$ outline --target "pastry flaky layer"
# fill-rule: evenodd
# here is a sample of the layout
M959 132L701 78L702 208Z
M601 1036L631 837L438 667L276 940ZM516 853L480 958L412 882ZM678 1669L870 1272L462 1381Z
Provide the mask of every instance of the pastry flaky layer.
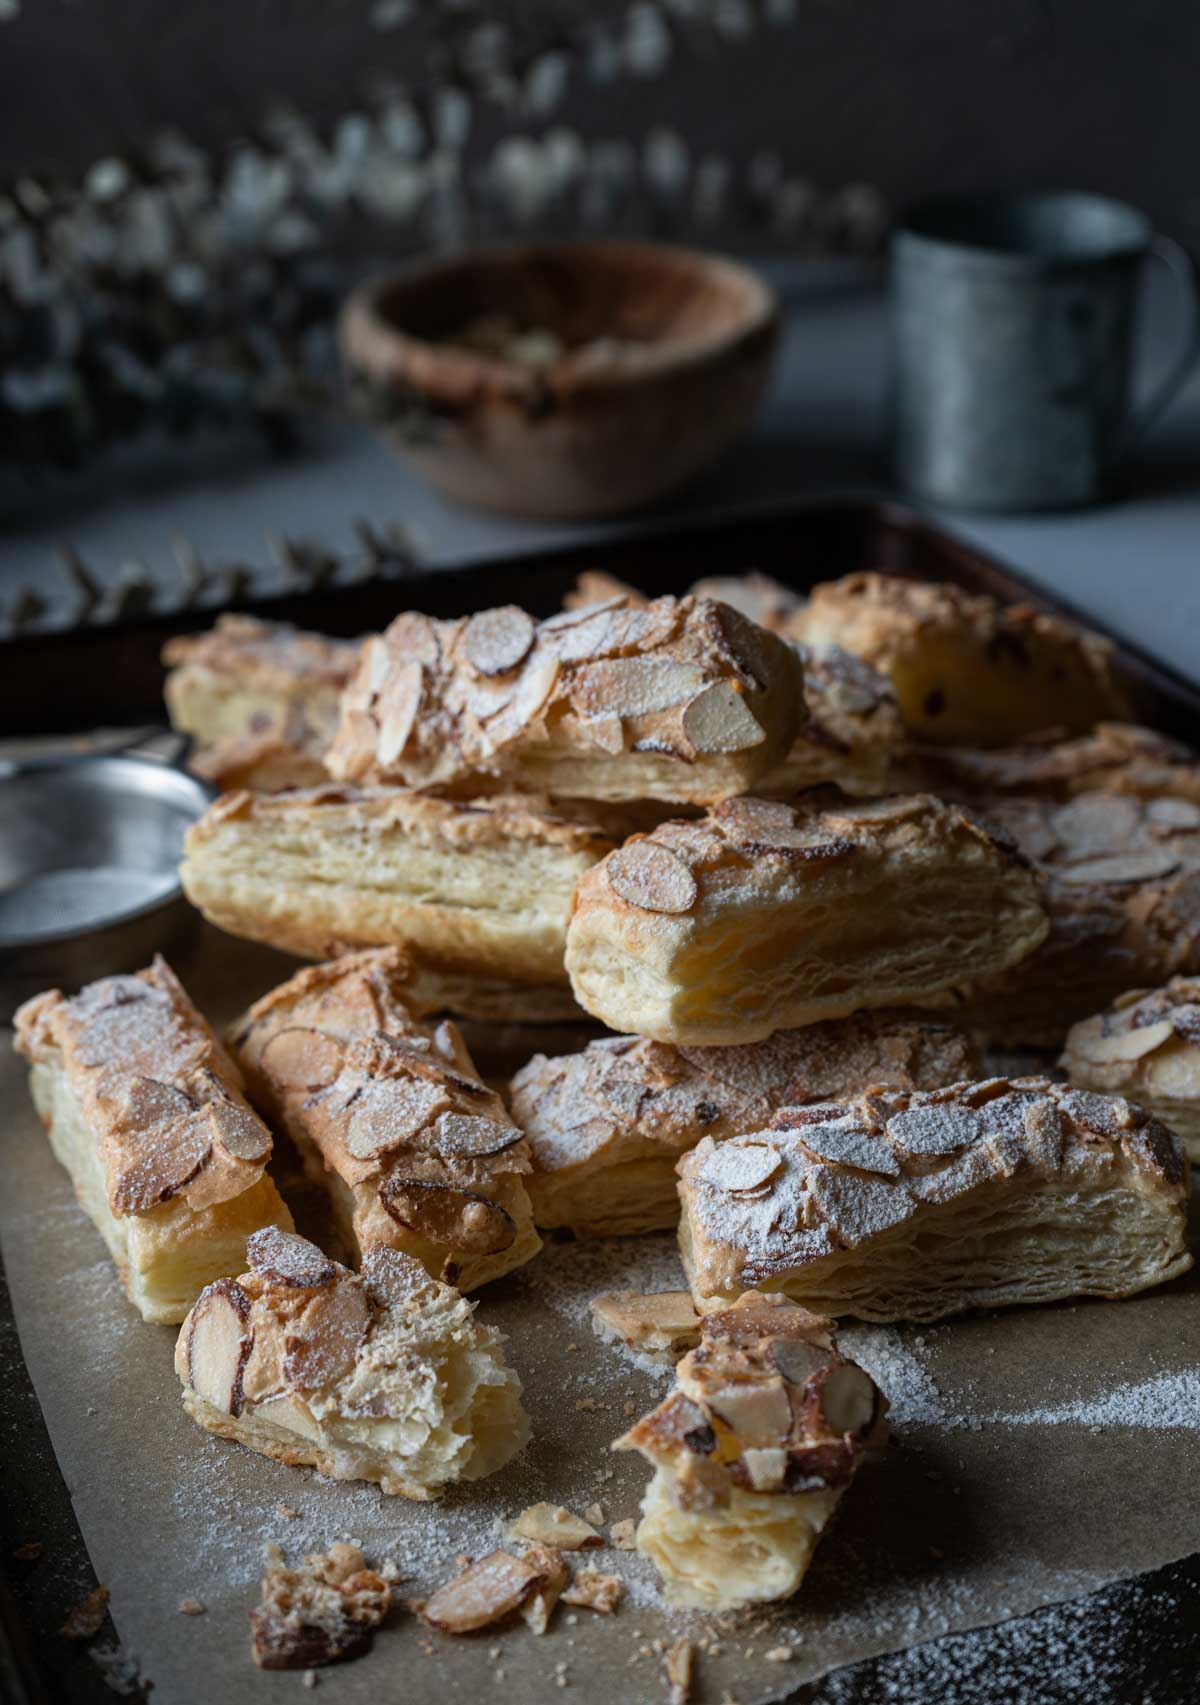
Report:
M290 1228L292 1219L265 1170L273 1146L270 1132L244 1099L241 1076L165 962L160 957L142 973L104 978L70 999L55 989L28 1001L16 1015L16 1048L31 1064L31 1090L56 1157L71 1176L79 1202L102 1233L130 1299L148 1322L178 1324L205 1285L240 1262L248 1234L267 1225Z
M255 1100L294 1139L312 1176L328 1190L349 1245L361 1252L373 1244L399 1249L416 1258L429 1273L468 1291L525 1263L539 1248L524 1180L530 1169L528 1145L496 1094L483 1084L454 1025L444 1022L434 1029L413 1019L403 998L406 968L395 950L374 950L303 971L251 1007L233 1028L232 1043Z
M766 1041L739 1047L678 1047L633 1036L604 1038L576 1053L556 1058L537 1055L512 1080L510 1104L529 1140L534 1169L527 1182L538 1226L570 1228L577 1236L611 1236L674 1227L679 1213L675 1171L677 1159L706 1135L718 1140L763 1129L780 1107L854 1094L874 1085L929 1089L977 1076L981 1064L974 1046L963 1033L903 1014L881 1011L779 1032Z
M505 777L515 785L556 795L619 801L649 799L705 803L747 790L786 755L804 718L802 668L794 650L726 605L696 598L643 600L621 594L603 603L567 611L539 623L515 605L441 622L417 613L402 614L383 635L368 641L343 700L340 727L326 760L331 774L347 782L467 785L478 775Z
M792 805L753 799L726 800L697 822L672 822L629 842L586 873L578 885L567 938L566 965L578 1003L612 1028L681 1044L739 1044L762 1040L775 1031L882 1006L929 1000L960 983L965 966L982 976L1012 966L1037 947L1048 929L1033 876L1019 858L964 811L922 794L861 803L816 795Z
M1067 1026L1100 1010L1131 987L1156 987L1174 975L1200 973L1200 804L1185 798L1085 793L1066 802L1004 796L979 800L975 812L1000 834L1009 837L1032 863L1051 927L1038 951L1010 970L972 982L956 991L963 1021L1006 1043L1057 1047Z
M1130 1097L1172 1128L1186 1148L1193 1163L1200 1160L1200 977L1175 977L1159 990L1132 990L1122 995L1105 1011L1076 1024L1069 1033L1059 1064L1076 1087Z
M867 571L814 587L808 603L783 624L787 638L813 645L837 645L855 653L891 678L907 728L927 739L1000 744L1051 728L1086 734L1096 722L1127 715L1127 695L1114 674L1112 642L1024 605L1003 606L988 595L968 593L953 584L916 581Z
M811 1308L873 1321L932 1320L970 1308L1051 1301L1079 1295L1126 1296L1174 1278L1193 1265L1187 1242L1188 1161L1178 1137L1136 1105L1038 1079L993 1079L925 1093L877 1090L852 1100L783 1110L765 1131L717 1145L706 1139L680 1161L681 1253L698 1310L720 1309L749 1287L784 1293Z
M489 799L467 805L401 789L357 790L328 784L325 788L273 796L240 792L220 798L188 833L180 876L189 898L211 921L230 931L312 959L348 947L399 946L411 952L428 971L450 973L460 990L466 978L565 987L563 960L567 916L576 880L613 845L596 831L517 799Z
M678 1363L673 1393L615 1443L616 1450L638 1449L655 1468L637 1532L637 1549L656 1563L673 1603L715 1611L790 1596L800 1585L818 1540L868 1448L884 1437L886 1402L865 1372L836 1352L829 1321L777 1296L746 1295L730 1308L707 1316L701 1323L699 1345Z
M296 1235L268 1229L252 1235L245 1251L250 1271L216 1281L204 1290L183 1325L174 1354L186 1409L201 1426L286 1463L311 1466L333 1479L376 1481L384 1492L422 1500L435 1497L450 1483L478 1479L504 1466L525 1445L529 1430L517 1375L504 1364L501 1332L474 1320L474 1306L396 1249L374 1247L365 1252L361 1274L354 1274Z
M268 791L314 785L326 779L322 757L337 727L340 694L353 672L359 642L342 641L241 615L225 615L206 633L173 637L163 649L163 662L169 668L163 692L172 725L195 739L188 766L214 785L228 788L242 786Z

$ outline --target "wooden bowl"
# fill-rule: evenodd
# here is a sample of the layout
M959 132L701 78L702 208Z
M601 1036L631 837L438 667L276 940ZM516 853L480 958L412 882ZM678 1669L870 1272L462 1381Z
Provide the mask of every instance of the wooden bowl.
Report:
M340 324L341 346L356 397L409 461L441 492L466 504L546 518L612 515L644 506L689 482L747 427L765 386L780 318L775 295L751 270L722 258L650 243L571 242L502 247L417 263L364 284L348 299ZM494 354L460 344L461 336L480 341L481 320L511 328ZM531 331L543 358L535 364L521 357Z

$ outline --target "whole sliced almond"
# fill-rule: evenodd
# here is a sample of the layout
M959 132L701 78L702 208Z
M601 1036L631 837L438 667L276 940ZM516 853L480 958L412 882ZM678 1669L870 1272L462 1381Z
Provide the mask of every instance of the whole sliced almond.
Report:
M188 1384L195 1393L213 1407L233 1416L240 1414L243 1404L242 1375L253 1342L248 1327L250 1306L248 1297L234 1279L217 1280L202 1291L188 1318L187 1359Z
M503 675L514 669L524 660L534 643L536 628L532 618L520 607L509 605L481 612L471 617L464 632L463 649L468 659L477 672L485 676Z
M1160 798L1150 802L1146 810L1146 816L1156 828L1168 831L1180 829L1186 830L1200 827L1200 806L1190 800L1171 798Z
M212 1139L206 1112L198 1110L157 1125L148 1133L145 1150L135 1163L123 1170L110 1194L110 1205L116 1215L143 1213L174 1196L200 1171L212 1152Z
M446 1091L439 1082L412 1082L397 1078L367 1084L353 1104L345 1136L346 1150L357 1160L369 1160L402 1145L428 1126L435 1114L449 1102Z
M689 703L705 684L705 674L698 666L665 657L652 656L605 659L585 665L572 689L572 700L579 712L586 717L636 718Z
M377 695L375 709L379 730L375 756L384 769L394 764L404 752L416 721L421 701L424 673L420 662L407 662L394 668Z
M892 1115L887 1121L887 1134L909 1154L938 1156L952 1154L976 1140L980 1133L979 1122L971 1109L937 1104L915 1106Z
M435 1243L455 1250L478 1255L499 1253L511 1247L517 1236L516 1222L503 1208L478 1193L445 1184L393 1173L381 1185L379 1194L382 1207L396 1223Z
M438 1154L453 1158L479 1158L498 1154L520 1142L525 1134L515 1125L472 1115L444 1113L437 1118L431 1138L432 1147Z
M818 1123L805 1123L799 1129L800 1140L806 1149L820 1159L887 1176L899 1176L901 1169L895 1152L888 1143L851 1119L833 1119ZM786 1114L778 1117L778 1123L784 1125L786 1121Z
M270 1226L254 1232L247 1241L247 1260L250 1270L275 1283L288 1288L313 1289L331 1285L339 1268L317 1246L301 1236Z
M370 1244L364 1251L361 1264L361 1277L377 1300L389 1307L403 1306L411 1301L415 1292L429 1286L431 1280L422 1265L412 1256L383 1244Z
M348 1277L336 1285L316 1292L285 1341L284 1373L290 1383L301 1390L328 1388L346 1375L352 1367L371 1320L371 1305L363 1286L356 1278Z
M212 1139L227 1153L240 1160L251 1162L260 1160L270 1153L272 1146L272 1137L266 1126L250 1108L226 1096L207 1104L207 1114Z
M736 1141L719 1144L704 1161L699 1174L710 1185L734 1193L756 1190L769 1181L779 1170L783 1160L780 1153L768 1144Z
M192 1097L180 1088L143 1075L137 1075L130 1081L126 1097L126 1114L131 1124L146 1129L186 1115L193 1110L196 1104Z
M669 914L686 913L696 902L698 891L694 877L686 864L670 849L649 838L628 842L607 859L605 869L610 888L630 904L647 911Z
M1120 886L1164 878L1178 869L1179 860L1165 849L1151 849L1092 859L1070 866L1056 867L1054 873L1057 880L1073 885L1090 884Z
M731 681L712 683L690 700L682 714L682 727L687 739L698 753L712 755L734 753L750 749L764 742L766 733L746 702L744 694Z
M1159 1047L1174 1034L1175 1028L1170 1018L1127 1031L1119 1031L1109 1036L1097 1036L1075 1041L1074 1050L1083 1054L1091 1063L1102 1064L1137 1060Z
M280 1088L311 1094L331 1084L341 1071L344 1050L341 1044L327 1032L309 1027L293 1026L279 1031L269 1038L262 1049L259 1063L262 1071Z
M550 650L539 650L522 670L511 704L511 716L518 729L530 722L542 709L553 692L559 676L560 664L558 656Z
M541 1573L535 1562L499 1549L474 1562L431 1596L420 1610L421 1617L431 1627L445 1633L462 1634L487 1626L516 1610L535 1587Z

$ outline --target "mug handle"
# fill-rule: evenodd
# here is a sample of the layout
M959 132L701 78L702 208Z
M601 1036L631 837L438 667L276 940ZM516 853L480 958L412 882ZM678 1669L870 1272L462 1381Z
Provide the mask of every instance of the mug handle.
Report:
M1181 352L1146 400L1131 418L1120 438L1118 454L1123 455L1140 440L1177 395L1200 359L1200 265L1190 251L1172 238L1157 233L1151 240L1149 255L1164 263L1174 280L1183 299L1188 317L1187 331Z

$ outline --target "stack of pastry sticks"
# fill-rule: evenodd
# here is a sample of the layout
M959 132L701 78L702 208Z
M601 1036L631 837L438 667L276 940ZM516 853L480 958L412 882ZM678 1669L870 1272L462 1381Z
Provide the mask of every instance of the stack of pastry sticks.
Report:
M187 840L185 891L213 924L319 962L258 1002L230 1033L231 1066L266 1124L286 1130L332 1198L358 1281L279 1228L251 1250L250 1272L204 1293L185 1326L179 1366L196 1419L269 1452L409 1490L497 1466L522 1438L508 1372L495 1360L470 1399L505 1393L505 1421L470 1466L442 1451L400 1461L350 1427L354 1389L395 1405L403 1379L380 1398L363 1293L411 1322L454 1316L453 1290L474 1290L537 1256L540 1235L616 1236L678 1226L692 1313L671 1302L671 1348L687 1349L672 1396L623 1440L656 1466L639 1539L681 1601L713 1606L784 1595L798 1584L821 1529L882 1424L884 1399L835 1349L832 1318L932 1320L970 1307L1135 1292L1186 1270L1187 1153L1164 1117L1200 1129L1200 936L1200 769L1190 753L1129 722L1106 642L1045 616L944 587L858 574L799 598L761 577L698 584L687 597L650 599L606 577L585 576L561 612L541 621L512 605L444 621L410 611L354 648L235 617L169 648L168 704L206 775L230 786ZM499 1086L480 1077L456 1020L517 1049L516 1073ZM1070 1083L997 1064L995 1047L1061 1048ZM252 1318L283 1309L302 1351L254 1359ZM21 1033L46 1082L72 1080L38 1008ZM638 1302L626 1298L614 1317L636 1339ZM533 1054L532 1026L565 1042ZM101 1173L113 1140L98 1130Z

